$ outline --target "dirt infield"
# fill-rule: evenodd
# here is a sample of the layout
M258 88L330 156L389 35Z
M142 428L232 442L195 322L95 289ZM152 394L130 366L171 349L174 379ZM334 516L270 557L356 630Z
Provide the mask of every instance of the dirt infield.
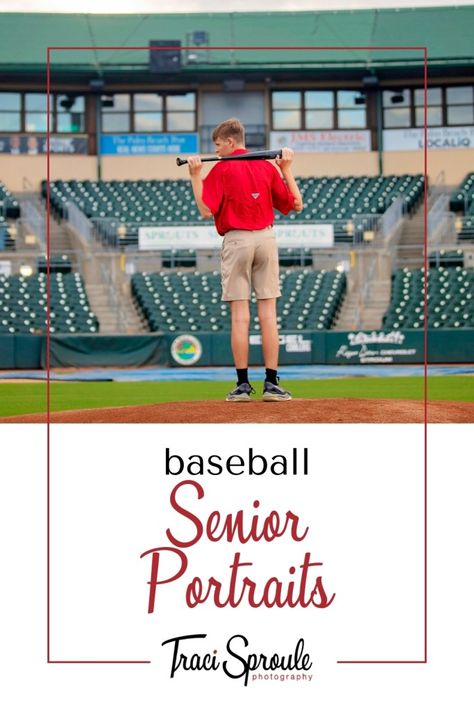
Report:
M248 403L233 403L218 401L203 401L164 403L148 405L77 410L51 413L51 423L422 423L424 419L424 404L418 401L382 399L378 400L337 398L333 399L303 399L277 403L252 402ZM474 403L442 401L428 403L428 423L474 423ZM30 414L0 419L1 423L43 423L47 420L45 414Z

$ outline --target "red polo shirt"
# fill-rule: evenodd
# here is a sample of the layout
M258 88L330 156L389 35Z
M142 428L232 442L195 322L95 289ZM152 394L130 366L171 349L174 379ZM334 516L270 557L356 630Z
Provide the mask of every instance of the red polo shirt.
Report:
M285 215L294 208L295 199L275 166L266 160L252 160L250 161L222 161L217 163L203 181L203 192L202 199L213 215L218 233L224 235L231 230L259 230L272 225L274 221L274 207ZM231 155L248 153L247 149L236 149Z

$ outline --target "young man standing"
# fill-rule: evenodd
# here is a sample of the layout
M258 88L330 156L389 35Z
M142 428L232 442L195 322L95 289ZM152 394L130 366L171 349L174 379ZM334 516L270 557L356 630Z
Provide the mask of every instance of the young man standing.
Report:
M266 373L263 394L263 401L283 401L291 399L290 393L279 386L278 369L279 342L276 313L276 298L280 296L278 252L275 235L273 231L274 208L287 215L291 210L301 211L303 207L302 199L291 170L294 152L288 148L282 148L282 158L275 160L283 178L273 164L265 160L218 161L203 181L201 176L202 164L199 156L188 157L188 164L194 196L200 213L204 218L214 217L217 231L223 238L222 259L222 300L230 302L232 327L231 336L232 349L237 375L237 387L227 395L227 401L248 402L253 391L248 378L248 361L251 288L255 289ZM219 157L246 154L243 125L234 117L221 123L214 129L212 136Z

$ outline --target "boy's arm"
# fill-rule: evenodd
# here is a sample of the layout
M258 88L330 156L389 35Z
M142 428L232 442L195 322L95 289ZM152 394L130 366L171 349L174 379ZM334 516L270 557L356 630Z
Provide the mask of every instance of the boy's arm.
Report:
M286 147L282 149L282 158L276 160L276 163L280 169L282 174L291 193L295 199L294 208L295 212L301 212L303 208L303 202L301 194L292 172L292 164L294 157L294 151Z
M203 218L208 218L212 217L212 212L202 199L203 189L203 183L201 175L202 163L200 156L192 156L188 158L188 166L191 182L192 189L197 207L200 213Z

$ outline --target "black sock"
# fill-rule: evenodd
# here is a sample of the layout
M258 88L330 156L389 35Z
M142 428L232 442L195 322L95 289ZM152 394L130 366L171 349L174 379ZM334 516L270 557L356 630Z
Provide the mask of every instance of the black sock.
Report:
M277 376L277 370L266 368L265 373L265 380L275 385L279 384L278 383Z
M237 375L237 385L239 386L244 383L248 383L248 368L244 368L240 369L236 369Z

